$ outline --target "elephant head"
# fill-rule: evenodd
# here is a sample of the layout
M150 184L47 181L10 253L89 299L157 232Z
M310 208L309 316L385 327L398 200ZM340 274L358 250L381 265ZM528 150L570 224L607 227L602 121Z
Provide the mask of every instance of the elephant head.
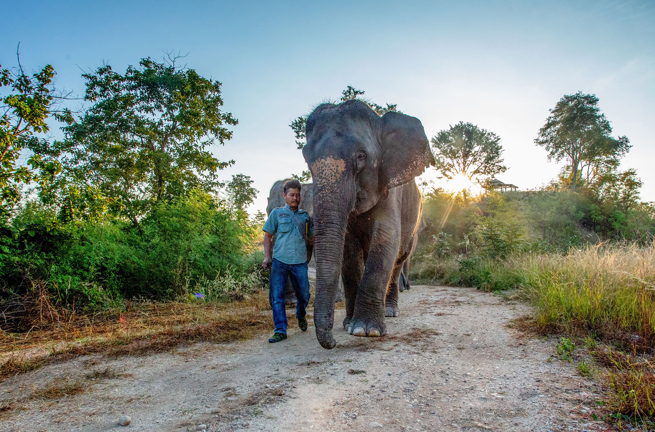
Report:
M303 150L303 155L310 168L314 180L315 252L317 268L316 296L314 314L317 337L322 347L331 348L336 344L332 335L334 316L334 299L341 269L344 242L349 216L366 213L387 197L390 189L407 183L423 172L426 167L435 163L423 128L419 119L391 111L380 117L364 102L353 100L338 105L324 104L317 107L308 118L306 128L307 144Z

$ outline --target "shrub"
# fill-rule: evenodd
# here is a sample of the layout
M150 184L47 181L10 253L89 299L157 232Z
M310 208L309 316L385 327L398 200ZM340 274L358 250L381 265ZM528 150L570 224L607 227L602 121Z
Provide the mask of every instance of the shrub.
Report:
M254 265L251 256L258 231L247 219L245 213L235 210L205 194L195 192L176 201L161 203L137 226L123 220L101 219L64 223L57 216L56 212L45 206L30 202L10 223L0 227L2 237L0 241L0 277L5 288L0 299L25 295L38 280L51 291L55 302L59 305L101 309L118 305L122 299L137 297L160 299L169 299L184 295L197 284L208 286L209 281L219 280L231 284L256 283L258 276L253 273ZM227 298L217 294L216 298Z

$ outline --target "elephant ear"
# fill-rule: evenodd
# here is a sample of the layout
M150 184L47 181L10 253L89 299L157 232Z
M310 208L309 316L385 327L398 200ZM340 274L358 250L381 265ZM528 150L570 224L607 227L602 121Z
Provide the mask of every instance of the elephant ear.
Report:
M424 172L425 168L435 165L434 157L430 149L428 140L421 122L417 118L395 112L387 112L381 119L382 126L379 140L381 145L382 153L382 160L380 170L380 187L388 189L405 184Z

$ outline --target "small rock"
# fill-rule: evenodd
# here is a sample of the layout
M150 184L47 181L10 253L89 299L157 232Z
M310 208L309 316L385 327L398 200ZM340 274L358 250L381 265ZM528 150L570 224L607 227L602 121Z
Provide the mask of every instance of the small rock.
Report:
M383 425L377 422L371 422L370 424L369 422L369 427L374 428L383 428Z
M131 419L130 416L124 415L119 419L118 424L121 426L127 426L131 423Z
M198 431L202 431L207 429L207 426L204 424L200 424L197 428Z

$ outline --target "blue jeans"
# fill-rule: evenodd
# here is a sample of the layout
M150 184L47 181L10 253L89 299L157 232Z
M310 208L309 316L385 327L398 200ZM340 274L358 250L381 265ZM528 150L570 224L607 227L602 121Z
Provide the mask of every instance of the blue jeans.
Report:
M306 308L309 302L310 298L308 275L308 267L306 263L298 264L286 264L274 258L273 257L270 281L270 296L276 333L286 334L288 324L285 305L286 286L288 277L291 276L291 282L297 297L296 312L296 316L299 320L306 317Z

